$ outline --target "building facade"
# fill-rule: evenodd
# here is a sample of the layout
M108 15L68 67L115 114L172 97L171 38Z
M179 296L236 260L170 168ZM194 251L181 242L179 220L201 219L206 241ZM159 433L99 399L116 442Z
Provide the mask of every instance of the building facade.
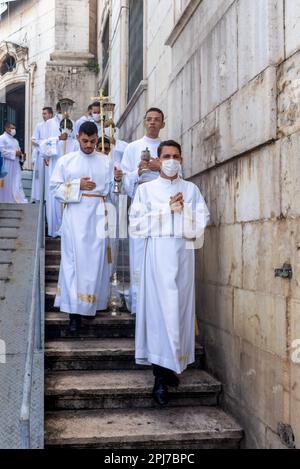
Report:
M56 102L65 96L74 100L73 118L77 118L85 112L87 104L91 102L91 97L95 95L98 69L96 56L97 24L97 0L17 0L8 4L8 9L0 15L0 88L1 124L7 117L16 120L18 131L17 136L23 148L29 156L28 162L29 166L31 149L30 138L35 125L41 120L41 111L44 106L51 106L55 108Z
M299 199L300 147L300 0L19 0L11 3L10 15L5 12L0 18L0 101L14 105L13 96L25 96L24 130L25 149L30 147L29 140L33 127L40 119L41 108L45 105L54 105L59 98L68 97L75 101L74 118L80 116L100 86L114 99L120 137L129 141L143 136L143 115L149 106L161 107L166 115L166 126L161 136L176 139L182 144L185 177L198 184L206 199L211 215L203 249L197 255L197 308L201 340L205 348L207 367L224 385L224 405L237 419L246 431L245 445L250 448L300 447L300 204ZM286 264L292 267L292 277L282 268Z
M204 247L197 255L197 306L202 342L205 347L207 368L224 384L224 406L232 412L245 429L247 447L272 448L300 446L300 290L299 286L300 244L299 204L300 144L300 95L299 91L300 45L300 0L150 0L98 0L98 53L101 70L99 80L116 102L116 116L122 137L126 139L140 138L143 132L142 122L145 109L155 105L165 110L167 124L162 136L179 140L183 147L185 177L199 185L207 201L211 214ZM289 263L293 272L292 278L283 278L285 271L276 271Z

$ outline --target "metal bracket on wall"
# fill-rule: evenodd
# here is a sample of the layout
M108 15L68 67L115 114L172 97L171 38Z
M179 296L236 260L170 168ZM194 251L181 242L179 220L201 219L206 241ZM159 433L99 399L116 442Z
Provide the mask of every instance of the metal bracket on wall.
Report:
M292 279L293 275L292 266L289 264L284 264L282 268L275 269L275 277L277 277L285 279Z

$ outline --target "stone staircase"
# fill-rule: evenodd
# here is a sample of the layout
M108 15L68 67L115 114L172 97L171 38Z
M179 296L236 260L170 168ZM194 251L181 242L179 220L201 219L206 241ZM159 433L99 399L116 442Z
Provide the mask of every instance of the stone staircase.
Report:
M95 320L84 319L78 338L71 337L68 332L68 316L55 311L52 305L55 293L60 257L60 249L59 240L48 240L46 246L46 337L45 359L46 366L45 389L45 447L50 448L146 449L158 450L165 449L201 449L238 448L243 435L241 429L234 420L218 407L221 384L203 371L203 349L197 344L196 363L182 375L179 389L170 389L170 405L161 410L152 399L153 376L149 367L136 367L134 360L134 318L129 314L124 313L119 317L112 317L108 314L99 312Z

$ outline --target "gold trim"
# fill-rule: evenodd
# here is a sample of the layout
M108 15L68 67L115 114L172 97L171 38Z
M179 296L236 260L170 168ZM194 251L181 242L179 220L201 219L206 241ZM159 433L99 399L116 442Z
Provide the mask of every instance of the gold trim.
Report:
M0 188L4 188L5 186L5 182L4 178L2 179L0 179Z
M94 295L86 294L78 294L77 296L79 300L85 303L94 304L96 303L97 299L98 298Z
M72 183L68 182L70 183L65 183L64 186L64 198L65 200L69 200L71 196L72 192Z
M56 296L61 296L61 288L59 287L57 287L56 294Z

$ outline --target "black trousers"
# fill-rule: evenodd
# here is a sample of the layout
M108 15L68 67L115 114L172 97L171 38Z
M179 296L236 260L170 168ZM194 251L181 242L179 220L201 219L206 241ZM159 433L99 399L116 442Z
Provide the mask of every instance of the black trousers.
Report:
M169 369L162 367L158 365L154 365L153 363L153 373L155 377L165 377L171 375L169 374L173 374L173 371Z

